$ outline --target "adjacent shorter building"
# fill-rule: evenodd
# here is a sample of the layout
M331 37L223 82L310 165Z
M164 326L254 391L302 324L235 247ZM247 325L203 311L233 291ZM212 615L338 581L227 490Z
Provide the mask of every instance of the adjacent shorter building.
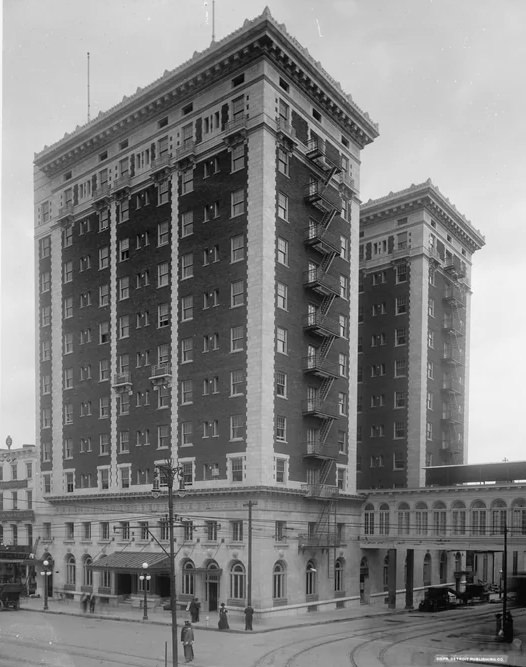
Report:
M429 180L423 183L366 203L360 212L360 250L358 372L357 489L423 486L425 466L461 463L467 459L471 277L472 255L484 245L484 238Z
M34 581L34 572L31 559L38 545L38 532L35 528L34 493L34 481L38 463L36 446L32 444L25 444L18 448L12 448L12 439L8 436L6 440L7 448L0 450L0 582L13 581L27 583L31 586Z

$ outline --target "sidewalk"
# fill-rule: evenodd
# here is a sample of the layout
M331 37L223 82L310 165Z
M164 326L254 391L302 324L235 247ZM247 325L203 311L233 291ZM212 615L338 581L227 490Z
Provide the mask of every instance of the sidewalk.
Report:
M114 607L98 604L93 614L83 612L78 601L61 600L49 597L47 612L43 611L44 602L42 598L21 598L21 609L47 613L84 616L122 621L167 625L171 625L171 612L158 607L148 610L148 620L143 621L143 610L124 603ZM389 610L384 607L363 606L335 610L305 613L299 615L266 617L261 620L254 616L253 633L261 633L303 626L317 625L407 612L403 609ZM213 612L208 615L202 612L199 622L191 624L197 629L217 631L218 614ZM243 613L236 612L229 615L230 632L240 632L245 633ZM189 612L177 609L177 625L183 625L185 620L190 620Z

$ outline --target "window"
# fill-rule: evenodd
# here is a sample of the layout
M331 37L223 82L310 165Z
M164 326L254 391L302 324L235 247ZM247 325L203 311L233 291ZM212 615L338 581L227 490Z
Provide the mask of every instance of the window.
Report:
M385 435L385 429L383 424L372 424L370 428L370 437L374 438L375 437L384 437ZM384 466L382 462L382 466L379 465L378 460L376 464L379 468L380 467Z
M395 314L398 315L402 314L407 313L407 297L405 296L400 296L395 298Z
M427 392L427 409L429 410L433 410L434 400L434 394L431 392Z
M381 303L373 304L371 308L371 313L373 317L381 315L386 314L387 310L385 302Z
M239 281L231 282L231 306L232 308L240 306L244 304L244 281L243 280Z
M69 225L63 229L62 236L62 243L64 248L72 246L73 242L73 229L72 225Z
M189 193L193 191L193 169L189 169L182 172L181 179L181 191L183 195Z
M181 237L185 238L189 236L193 233L193 210L182 213L181 220Z
M168 448L170 444L170 425L159 425L157 430L158 430L158 449L164 448Z
M432 361L428 361L427 364L427 375L428 379L434 379L434 365Z
M128 260L130 256L130 249L129 238L124 238L119 241L119 260L120 262Z
M130 467L128 466L123 466L120 470L120 482L121 488L130 488ZM145 539L143 538L141 537L141 539Z
M108 284L104 284L99 286L99 307L102 307L110 305L109 304L110 293Z
M287 329L280 327L276 327L276 349L278 353L284 354L288 354L288 333Z
M110 364L109 359L103 359L99 361L99 381L109 380L110 372Z
M39 256L41 260L51 255L51 237L47 236L39 240Z
M231 352L235 352L240 351L244 349L244 330L243 326L235 326L231 328Z
M433 440L433 424L429 422L427 422L426 425L426 440L430 440L429 441Z
M188 321L193 319L193 295L189 295L182 297L181 302L181 321Z
M51 308L48 304L47 306L43 306L41 309L41 325L42 327L51 325Z
M207 247L203 248L203 267L208 265L219 261L219 245L215 245L211 247Z
M288 287L285 283L277 282L276 287L277 307L284 310L288 310Z
M205 292L203 295L203 309L207 309L211 307L215 307L219 305L219 289L215 289L210 292Z
M99 216L99 232L106 231L109 227L109 210L108 208L104 208L100 211ZM107 170L103 171L107 172ZM102 188L102 183L101 186Z
M339 333L340 337L344 338L348 338L349 334L349 318L345 315L340 314L339 317Z
M170 320L169 307L168 303L158 304L158 328L166 327L169 326Z
M233 542L243 542L243 521L239 520L229 522L231 525L231 538Z
M167 221L158 223L158 246L168 245L169 241L169 222Z
M74 588L75 588L76 584L76 564L75 557L70 553L66 555L65 564L66 562L66 584Z
M212 421L207 421L203 422L203 438L218 437L219 433L219 423L217 419Z
M231 193L231 217L235 217L244 213L245 207L245 193L243 189L239 189Z
M119 300L124 300L129 298L130 294L130 281L128 276L125 276L119 279L118 287L119 291Z
M345 490L347 485L346 474L346 469L343 467L337 467L337 478L336 480L337 484L337 488L341 490Z
M337 436L338 445L338 449L339 453L344 454L348 454L348 439L347 432L339 429Z
M277 242L277 261L284 266L288 266L289 260L289 243L285 238L278 237Z
M240 144L232 148L231 159L231 173L243 169L245 165L245 144Z
M73 422L73 405L70 403L65 403L64 406L64 424L72 424Z
M348 373L349 363L348 355L340 353L339 356L339 375L342 377L348 377Z
M349 240L347 237L340 235L340 257L345 260L349 262L350 255Z
M276 417L276 440L284 442L286 441L286 417L278 415Z
M170 185L169 180L162 180L158 185L158 205L162 205L168 203L170 198ZM192 171L189 172L192 174Z
M289 155L286 151L281 148L278 148L278 168L279 172L286 176L289 176Z
M193 277L193 252L185 254L181 256L181 278L182 280Z
M230 415L230 440L242 440L244 433L244 421L242 415Z
M50 290L51 286L51 275L49 271L45 271L40 274L40 290L42 293L47 292Z
M305 595L315 595L317 592L317 571L312 561L309 561L306 566L305 585Z
M101 270L109 267L109 260L110 256L109 252L109 246L105 246L101 248L99 248L99 270Z
M429 330L428 333L428 346L430 349L434 349L435 345L435 332L431 330Z
M245 255L244 237L241 233L241 235L237 235L231 238L231 264L243 260Z
M181 381L181 405L190 404L193 402L193 382L191 379Z
M280 371L276 371L276 395L286 399L287 396L287 373Z
M397 264L396 267L396 283L406 282L407 280L407 266L404 262L404 264Z
M186 338L181 340L181 363L187 363L193 361L193 338Z
M108 433L103 433L99 435L99 455L108 455L110 450L110 437Z
M118 328L119 334L119 338L121 339L129 337L130 327L129 319L129 315L124 315L119 318Z
M429 297L428 306L428 314L430 317L434 317L435 315L435 303L434 299L430 298Z
M231 371L230 376L230 396L236 396L244 394L245 384L245 376L243 370L242 369Z
M103 396L99 398L99 418L103 419L104 418L109 418L110 414L110 400L109 396Z
M338 392L338 410L340 415L344 416L348 414L348 398L347 393L343 392Z
M80 272L82 272L91 268L91 257L88 255L80 257L79 269L80 267Z
M73 297L70 296L65 298L64 299L63 305L64 309L64 319L68 319L73 317Z
M275 479L276 483L285 483L287 480L287 460L284 458L275 458Z
M203 213L203 222L207 222L216 218L219 217L219 201L217 200L213 202L204 206Z
M406 436L406 425L405 421L395 421L394 424L394 438L396 439L405 438Z
M210 542L216 542L218 538L218 521L213 521L207 520L209 521L205 521L206 539Z
M402 408L406 407L407 403L407 393L403 391L396 391L394 395L394 407L397 408Z
M395 346L405 345L407 342L406 329L404 328L398 328L396 329L395 330Z
M278 216L284 220L288 222L288 213L289 203L288 196L281 192L278 192L278 200L277 204L278 210Z
M383 331L382 333L376 334L372 334L371 339L371 347L385 346L386 342L386 335Z
M236 600L243 600L245 596L246 575L244 566L238 562L232 565L230 573L230 598Z
M66 472L65 476L65 480L66 492L69 493L73 493L75 489L75 482L74 473L72 472Z
M344 299L348 300L350 295L349 290L349 278L346 276L340 274L339 281L340 288L339 289L340 297L344 298Z
M407 366L406 359L397 359L399 360L395 360L395 365L394 376L397 377L402 377L406 375L406 368Z

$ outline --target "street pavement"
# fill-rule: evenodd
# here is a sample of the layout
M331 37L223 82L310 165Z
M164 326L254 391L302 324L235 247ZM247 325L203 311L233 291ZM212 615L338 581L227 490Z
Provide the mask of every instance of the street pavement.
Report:
M454 656L454 662L476 662L480 664L505 664L509 667L526 667L526 646L522 647L522 639L526 637L526 614L518 613L514 615L514 632L515 640L512 644L497 641L494 636L494 626L492 622L486 623L484 630L478 628L471 632L467 627L461 628L454 647L441 653L447 656ZM171 613L159 607L148 610L148 620L143 620L143 610L126 603L122 603L115 607L98 604L94 613L83 612L79 602L52 598L48 600L48 611L43 611L44 602L42 598L22 598L21 609L47 614L64 614L72 616L84 616L126 622L169 626L171 622ZM382 606L362 606L306 613L292 616L278 616L274 615L260 619L254 618L253 633L267 633L286 629L321 625L399 615L416 614L403 609L389 610ZM217 623L218 617L216 613L209 614L203 613L198 623L192 623L196 629L217 632ZM227 633L242 633L246 635L243 615L236 610L231 610L229 619L230 629ZM180 627L190 615L184 610L177 610L177 620ZM434 658L428 657L422 664L439 664ZM406 652L400 656L402 666L407 657ZM501 608L497 605L488 605L498 613ZM500 656L498 663L492 661L491 656ZM435 614L422 614L422 618L435 616ZM447 611L436 614L439 618ZM372 659L370 664L376 664Z

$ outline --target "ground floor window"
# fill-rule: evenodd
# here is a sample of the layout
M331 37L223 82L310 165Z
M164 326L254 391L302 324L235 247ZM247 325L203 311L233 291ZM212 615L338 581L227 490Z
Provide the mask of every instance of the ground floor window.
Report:
M334 574L334 588L335 592L340 592L344 590L343 580L344 568L344 564L342 559L338 558L335 563Z
M66 558L66 584L72 586L76 586L76 566L75 557L70 553Z
M317 571L313 562L314 561L308 561L306 568L306 580L305 589L306 595L315 595L317 591Z
M244 599L245 595L245 582L246 578L245 569L241 563L238 562L233 564L230 573L230 597L233 599Z
M186 561L183 566L182 593L186 595L194 595L195 573L195 564L191 561Z
M282 599L286 597L286 572L284 564L280 562L276 562L274 566L273 571L273 599Z

